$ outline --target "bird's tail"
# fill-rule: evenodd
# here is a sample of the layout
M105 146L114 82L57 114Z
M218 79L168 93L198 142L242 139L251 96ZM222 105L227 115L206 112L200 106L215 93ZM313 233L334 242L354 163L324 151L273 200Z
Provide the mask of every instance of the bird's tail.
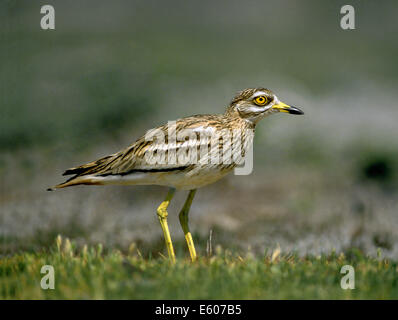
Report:
M96 185L101 184L101 178L95 175L108 161L113 159L118 154L107 156L92 162L87 163L83 165L66 170L62 175L75 175L70 178L63 183L57 185L53 187L47 189L47 191L54 191L58 189L67 187L72 186L84 184L87 185Z
M98 185L102 184L98 179L94 179L94 177L92 176L75 176L60 184L54 186L47 189L47 191L55 191L55 190L67 187L78 185Z

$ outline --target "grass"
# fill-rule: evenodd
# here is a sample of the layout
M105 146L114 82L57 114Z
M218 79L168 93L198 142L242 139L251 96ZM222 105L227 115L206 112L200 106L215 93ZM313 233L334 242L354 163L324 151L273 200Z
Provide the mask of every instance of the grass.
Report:
M0 259L0 299L389 299L398 298L397 263L379 258L366 257L358 251L354 250L346 254L299 257L294 254L280 254L278 250L260 257L255 257L249 252L243 257L238 254L218 248L212 257L202 257L194 264L180 257L174 267L164 258L143 258L140 252L133 245L126 254L114 249L107 251L100 245L93 247L85 246L79 250L67 239L63 241L59 236L55 244L50 250L32 253L23 252ZM41 290L40 283L42 275L40 271L43 265L53 265L55 272L55 290ZM355 290L343 290L340 286L341 276L341 267L348 264L355 268Z

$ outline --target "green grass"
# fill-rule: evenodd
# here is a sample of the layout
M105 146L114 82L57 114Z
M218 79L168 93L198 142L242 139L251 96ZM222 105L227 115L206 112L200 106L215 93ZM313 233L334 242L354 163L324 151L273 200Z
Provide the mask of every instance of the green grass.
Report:
M46 252L29 253L25 252L0 259L0 299L361 299L398 299L397 262L367 257L355 250L345 254L334 254L300 258L293 254L286 255L277 253L267 254L262 257L255 257L250 252L243 256L218 248L216 254L209 258L200 258L198 262L193 264L180 256L176 265L172 265L164 258L143 258L138 250L131 248L126 254L114 249L108 252L99 245L95 247L84 247L78 250L68 240L64 241L59 237L56 245ZM349 264L355 268L356 289L352 290L343 290L340 286L341 277L340 270L342 266ZM53 265L55 272L55 290L43 290L40 286L41 275L40 270L43 265Z

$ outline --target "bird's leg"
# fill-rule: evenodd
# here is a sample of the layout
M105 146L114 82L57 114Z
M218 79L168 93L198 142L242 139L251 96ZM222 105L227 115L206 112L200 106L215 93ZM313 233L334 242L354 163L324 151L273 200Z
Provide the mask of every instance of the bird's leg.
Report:
M191 258L193 262L196 260L196 252L193 241L192 236L189 229L188 222L188 216L192 201L196 192L196 189L190 191L183 207L179 215L180 224L181 224L185 237L187 243Z
M175 188L170 188L165 200L163 201L157 209L157 213L161 226L163 230L165 241L169 257L173 264L174 262L175 264L175 255L171 239L167 221L168 211L167 213L167 208L170 202L173 197L175 192Z

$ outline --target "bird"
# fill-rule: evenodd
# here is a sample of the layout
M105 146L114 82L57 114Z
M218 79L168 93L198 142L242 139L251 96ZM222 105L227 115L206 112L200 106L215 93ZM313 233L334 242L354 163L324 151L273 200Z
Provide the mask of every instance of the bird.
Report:
M296 107L285 104L270 90L262 87L245 89L236 94L226 108L224 114L213 114L195 115L175 120L149 130L128 147L117 152L94 161L66 170L62 175L73 175L67 180L47 190L51 191L78 185L157 185L169 187L166 197L156 210L163 233L169 259L172 263L176 262L175 254L167 221L168 214L167 210L176 190L189 190L188 196L179 214L179 221L183 231L192 262L198 259L191 232L188 224L190 208L197 189L218 181L237 167L243 163L248 150L252 147L255 129L260 120L272 114L279 113L287 113L297 115L305 114L302 110Z

